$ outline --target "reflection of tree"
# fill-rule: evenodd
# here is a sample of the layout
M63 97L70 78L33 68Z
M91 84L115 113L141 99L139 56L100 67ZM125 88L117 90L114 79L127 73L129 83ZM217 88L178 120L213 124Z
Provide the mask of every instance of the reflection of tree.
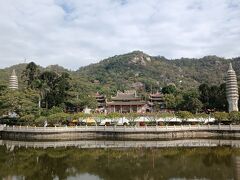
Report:
M65 179L70 176L75 176L86 173L98 176L103 179L114 179L118 180L127 179L157 179L184 178L191 179L195 178L220 179L231 179L233 175L231 165L232 163L231 154L235 153L229 148L217 148L213 149L203 148L177 148L155 149L120 149L116 150L110 149L91 149L87 150L74 148L38 149L28 149L22 148L16 149L12 152L7 152L4 147L0 147L0 178L16 175L25 176L25 179L52 179L57 176L60 179Z

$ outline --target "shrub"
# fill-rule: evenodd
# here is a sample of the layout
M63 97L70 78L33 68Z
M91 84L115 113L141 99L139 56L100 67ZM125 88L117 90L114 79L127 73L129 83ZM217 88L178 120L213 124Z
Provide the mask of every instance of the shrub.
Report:
M208 114L204 113L198 113L193 115L195 116L193 117L198 118L208 118L210 116Z
M175 116L174 113L164 112L163 113L159 113L159 115L158 116L162 118L170 117L174 117Z
M214 118L220 123L220 122L224 121L228 121L229 119L229 114L225 112L217 112L213 113Z
M106 115L106 118L114 119L117 118L124 116L122 114L118 113L114 112L116 113L111 113Z
M43 116L39 116L41 117L38 117L35 121L36 126L44 126L44 124L47 119L47 117Z
M24 121L24 124L30 125L34 125L33 124L35 117L34 115L30 114L23 116L19 119Z
M190 118L193 118L193 114L191 112L185 111L180 111L176 113L176 115L177 117L183 119L181 120L186 120Z
M62 112L63 113L59 113L53 114L49 116L48 117L48 121L49 125L55 126L53 125L59 124L57 125L66 124L67 122L67 118L71 117L70 115Z
M233 122L239 124L240 122L240 113L236 111L233 111L229 113L229 115L228 119Z
M82 112L80 112L78 113L73 115L73 118L76 119L83 118L84 119L88 117L91 117L93 115L91 114L86 114Z
M63 109L60 107L53 106L48 112L49 115L63 112Z

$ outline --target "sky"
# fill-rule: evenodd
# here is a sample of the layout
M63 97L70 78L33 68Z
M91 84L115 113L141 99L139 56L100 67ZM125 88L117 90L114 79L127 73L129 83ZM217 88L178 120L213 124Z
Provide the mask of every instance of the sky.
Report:
M240 56L240 0L0 0L0 69L15 64L33 61L40 65L45 66L53 64L58 64L69 69L75 70L82 66L97 62L108 57L133 51L138 50L154 56L164 56L171 59L184 57L195 58L212 55L228 58Z

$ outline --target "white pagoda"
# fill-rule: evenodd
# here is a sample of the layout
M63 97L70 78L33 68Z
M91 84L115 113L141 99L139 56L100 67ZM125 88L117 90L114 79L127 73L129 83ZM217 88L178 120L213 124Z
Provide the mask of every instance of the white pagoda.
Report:
M13 69L12 73L9 80L9 88L13 90L17 90L18 88L18 78L16 74L15 69Z
M237 79L236 74L232 67L232 65L230 62L229 67L229 68L227 72L226 83L226 92L228 104L228 108L229 112L236 111L238 111L238 101L239 97L238 90Z

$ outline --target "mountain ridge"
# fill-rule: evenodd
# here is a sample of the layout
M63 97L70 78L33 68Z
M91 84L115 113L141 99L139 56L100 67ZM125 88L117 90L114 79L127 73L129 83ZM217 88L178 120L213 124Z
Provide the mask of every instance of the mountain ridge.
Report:
M59 72L67 72L72 76L72 81L76 84L81 84L81 89L84 89L84 85L90 91L105 91L109 90L111 91L131 89L133 88L139 90L143 89L146 91L150 91L153 89L158 90L162 87L170 83L174 83L178 88L189 88L196 87L203 83L207 83L211 85L218 85L224 82L224 78L230 61L231 61L239 79L240 71L240 57L227 59L213 55L207 56L200 58L190 58L168 59L163 56L151 56L141 51L134 51L129 53L118 55L104 59L99 62L82 67L75 71L71 71L59 65L51 65L46 68L39 66L42 70L51 70ZM19 77L26 64L20 64L5 68L0 70L0 83L4 84L8 83L9 74L14 67ZM79 85L75 86L79 88Z

